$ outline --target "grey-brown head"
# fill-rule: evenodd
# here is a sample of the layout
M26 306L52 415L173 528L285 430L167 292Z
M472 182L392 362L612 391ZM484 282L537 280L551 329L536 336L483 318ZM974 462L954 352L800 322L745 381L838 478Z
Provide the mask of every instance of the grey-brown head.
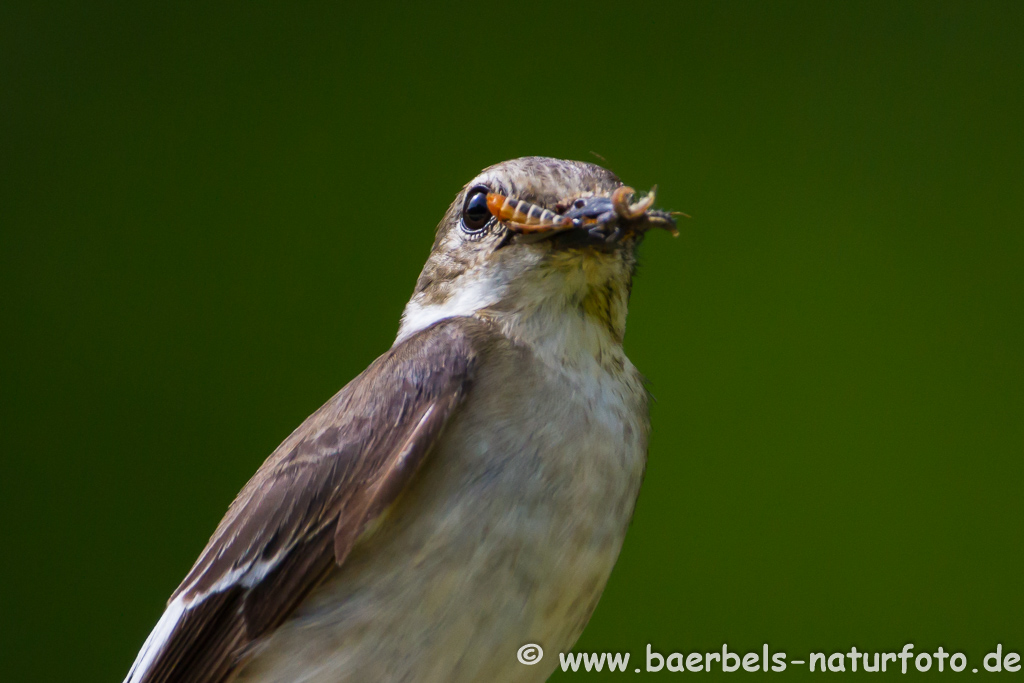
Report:
M533 317L547 318L575 308L583 317L599 323L621 342L635 259L635 251L645 231L653 227L675 228L668 213L652 210L653 193L639 202L629 203L633 193L613 173L595 164L542 157L523 157L488 167L462 189L438 226L433 248L403 315L399 340L440 319L461 315L474 315L520 326Z

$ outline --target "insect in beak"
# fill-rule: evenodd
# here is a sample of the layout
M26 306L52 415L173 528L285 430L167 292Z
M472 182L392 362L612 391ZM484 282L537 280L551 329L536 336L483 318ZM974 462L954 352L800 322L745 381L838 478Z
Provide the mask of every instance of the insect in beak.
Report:
M590 244L614 244L629 234L641 234L652 228L664 228L677 237L678 231L672 213L650 209L655 199L656 188L652 189L644 198L637 202L630 203L636 191L631 187L621 186L614 191L611 197L598 197L578 198L568 204L568 208L561 212L556 212L519 199L492 192L487 194L487 207L498 220L506 223L509 229L518 236L518 241L533 242L573 229L582 230Z
M574 227L572 219L567 216L561 215L525 201L509 197L496 193L487 193L487 206L491 213L500 221L507 223L509 228L513 231L523 235L547 233L552 233Z
M630 202L635 193L633 188L626 186L621 186L612 193L611 202L615 213L635 231L642 232L656 227L668 230L676 238L679 233L673 216L678 215L687 216L681 212L668 212L651 209L656 195L657 186L653 187L643 199L635 203Z

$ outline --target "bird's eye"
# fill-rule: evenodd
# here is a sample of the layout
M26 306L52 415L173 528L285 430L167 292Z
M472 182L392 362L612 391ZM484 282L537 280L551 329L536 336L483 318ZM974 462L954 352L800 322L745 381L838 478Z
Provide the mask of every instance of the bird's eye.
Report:
M478 187L472 189L467 195L462 214L462 225L465 232L477 233L482 230L492 221L493 217L487 205L488 188Z

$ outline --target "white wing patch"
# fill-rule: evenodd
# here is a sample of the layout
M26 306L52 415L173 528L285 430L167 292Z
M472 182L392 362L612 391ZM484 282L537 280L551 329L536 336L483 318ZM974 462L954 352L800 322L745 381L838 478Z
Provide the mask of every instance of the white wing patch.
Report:
M146 640L123 683L135 683L143 678L147 671L161 651L187 608L184 603L184 597L180 596L171 602Z
M281 552L268 560L259 562L251 566L235 569L224 576L207 591L193 596L186 600L185 596L190 588L195 585L195 581L170 603L144 644L123 683L136 683L142 680L150 666L161 652L184 614L194 605L201 602L211 595L224 591L237 584L251 589L265 578L268 573L279 564L285 552Z

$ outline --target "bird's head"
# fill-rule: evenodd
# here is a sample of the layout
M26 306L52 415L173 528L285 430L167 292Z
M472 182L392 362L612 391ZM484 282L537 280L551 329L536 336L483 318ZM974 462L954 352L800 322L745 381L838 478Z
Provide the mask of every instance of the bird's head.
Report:
M523 157L486 168L460 191L439 225L432 250L403 315L399 340L443 318L468 315L495 320L512 336L542 336L551 319L570 314L605 331L619 344L624 333L626 310L636 259L636 248L649 228L660 227L676 232L670 213L652 210L653 192L638 201L613 173L594 164L541 157Z

